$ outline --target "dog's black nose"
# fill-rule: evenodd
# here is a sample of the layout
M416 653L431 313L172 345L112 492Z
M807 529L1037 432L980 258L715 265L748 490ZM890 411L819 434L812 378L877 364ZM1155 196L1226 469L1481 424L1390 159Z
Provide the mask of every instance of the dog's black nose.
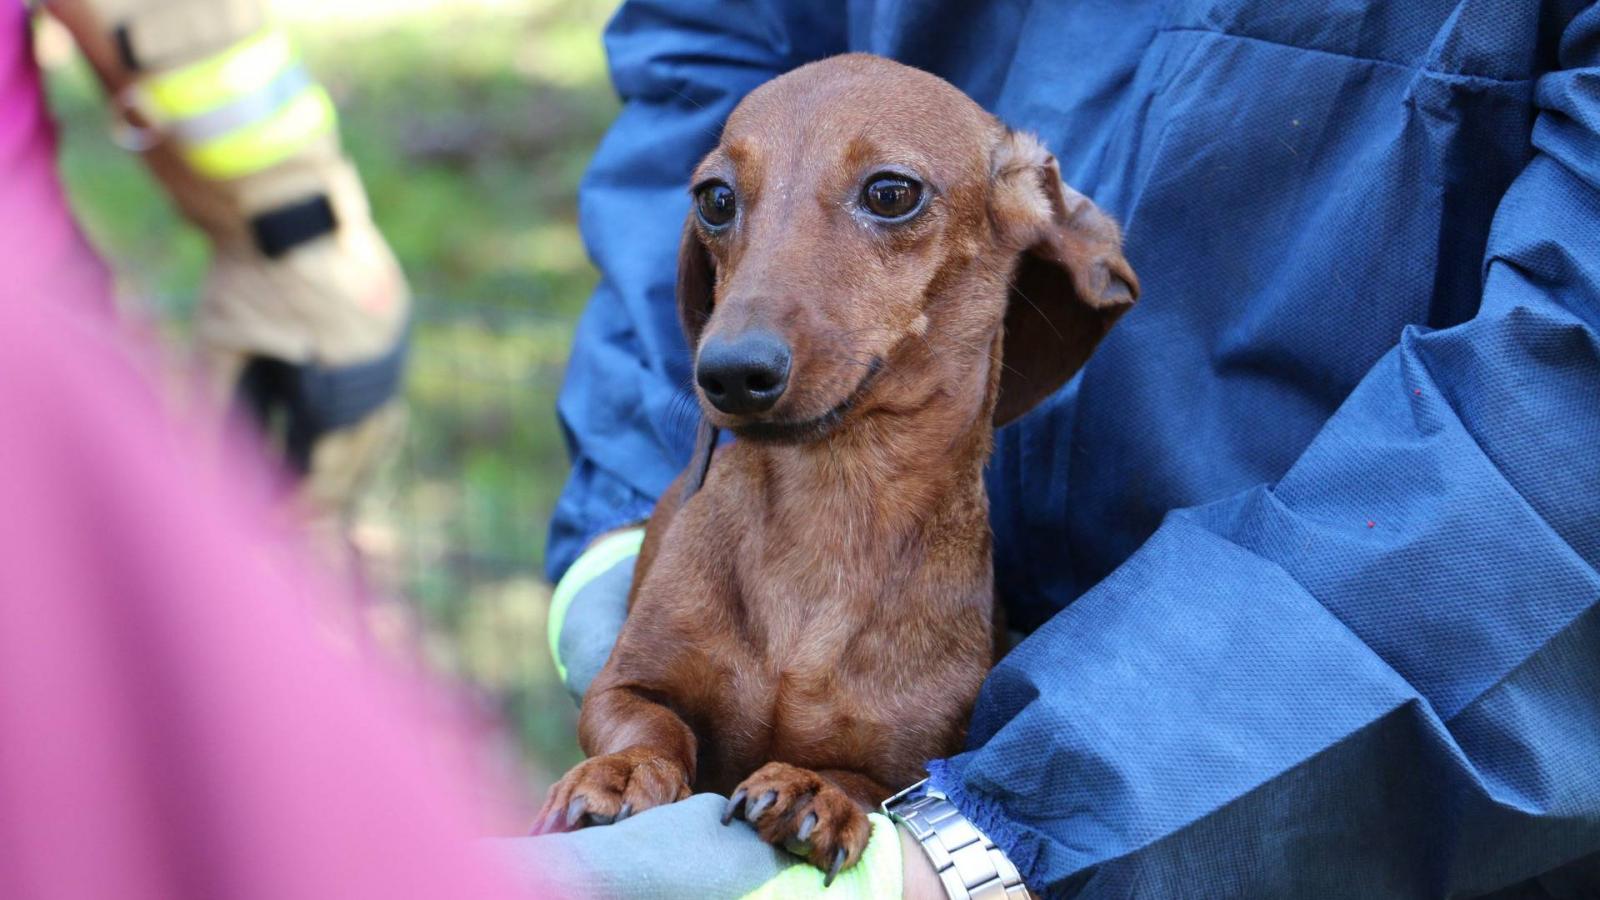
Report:
M766 331L753 330L729 338L713 337L706 340L700 348L696 364L696 380L713 406L723 412L736 415L762 412L771 408L785 392L791 361L791 351L787 344L776 335Z

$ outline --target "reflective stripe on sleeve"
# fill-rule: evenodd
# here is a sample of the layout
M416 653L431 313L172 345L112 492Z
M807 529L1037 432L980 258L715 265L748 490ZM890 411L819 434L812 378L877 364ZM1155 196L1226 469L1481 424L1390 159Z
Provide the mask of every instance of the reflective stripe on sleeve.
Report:
M584 552L573 564L561 579L552 596L547 625L547 633L551 654L561 678L565 683L567 676L566 667L560 657L559 646L562 629L575 596L597 577L628 557L638 555L644 539L644 527L636 527L616 532L600 540Z
M331 132L336 122L336 113L330 97L319 85L313 85L271 118L205 143L185 148L184 154L194 168L203 175L219 179L239 177L267 168L292 156L313 140Z
M205 59L148 77L137 86L140 110L160 123L188 118L222 106L265 87L297 59L286 35L279 29L268 29Z
M217 107L190 117L174 120L169 127L170 132L180 141L187 144L202 144L259 121L269 118L315 84L303 64L294 63L281 71L275 79L260 89Z
M309 75L282 31L271 28L214 55L170 71L154 74L135 85L130 94L131 104L159 130L176 141L183 156L200 175L217 179L237 178L265 169L290 157L335 129L337 115L330 97Z

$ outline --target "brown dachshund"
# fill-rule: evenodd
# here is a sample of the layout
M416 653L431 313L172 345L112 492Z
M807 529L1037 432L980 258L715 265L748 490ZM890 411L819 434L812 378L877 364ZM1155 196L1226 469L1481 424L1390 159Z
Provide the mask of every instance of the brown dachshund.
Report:
M991 550L983 472L995 426L1016 418L1068 380L1138 293L1115 223L1061 181L1055 161L1033 137L1009 130L946 81L877 56L845 55L804 66L753 91L731 114L718 147L698 165L679 257L678 300L704 412L703 453L656 506L636 568L625 628L582 706L579 741L590 756L552 787L542 813L545 830L605 823L706 790L731 794L728 817L739 811L771 843L800 853L831 874L856 861L870 836L867 810L922 776L926 761L959 750L972 706L995 652ZM714 428L731 430L739 439L714 454Z

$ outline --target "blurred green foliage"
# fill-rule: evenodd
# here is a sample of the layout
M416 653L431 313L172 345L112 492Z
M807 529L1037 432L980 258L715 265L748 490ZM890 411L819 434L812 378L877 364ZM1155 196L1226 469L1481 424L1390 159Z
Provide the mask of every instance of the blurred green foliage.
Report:
M556 683L542 632L548 589L540 577L547 518L565 475L566 461L553 406L575 319L595 281L577 233L574 200L581 172L617 105L606 79L599 34L612 3L605 0L550 0L321 4L288 0L280 10L312 66L339 104L343 138L368 188L376 219L402 262L419 299L408 393L411 415L408 443L368 504L355 535L371 559L376 579L409 602L428 657L462 676L510 723L539 776L574 762L573 706ZM139 298L179 336L208 259L205 241L179 219L134 156L108 141L106 106L88 68L77 59L54 67L47 80L62 131L62 164L73 202L93 239L117 268L125 291Z

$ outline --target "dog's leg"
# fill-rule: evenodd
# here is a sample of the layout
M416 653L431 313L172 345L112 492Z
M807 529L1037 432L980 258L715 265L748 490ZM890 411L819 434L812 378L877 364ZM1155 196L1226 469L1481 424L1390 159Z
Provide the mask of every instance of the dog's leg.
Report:
M840 870L856 864L872 833L866 811L892 792L860 773L837 770L814 771L772 761L748 777L732 795L724 815L725 824L738 814L753 825L763 840L807 859L810 863L828 873L826 883L830 883Z
M538 817L540 834L596 824L609 824L641 811L688 797L694 775L696 739L691 729L677 714L644 691L632 686L607 686L585 701L580 720L580 739L585 751L593 754L552 786Z

